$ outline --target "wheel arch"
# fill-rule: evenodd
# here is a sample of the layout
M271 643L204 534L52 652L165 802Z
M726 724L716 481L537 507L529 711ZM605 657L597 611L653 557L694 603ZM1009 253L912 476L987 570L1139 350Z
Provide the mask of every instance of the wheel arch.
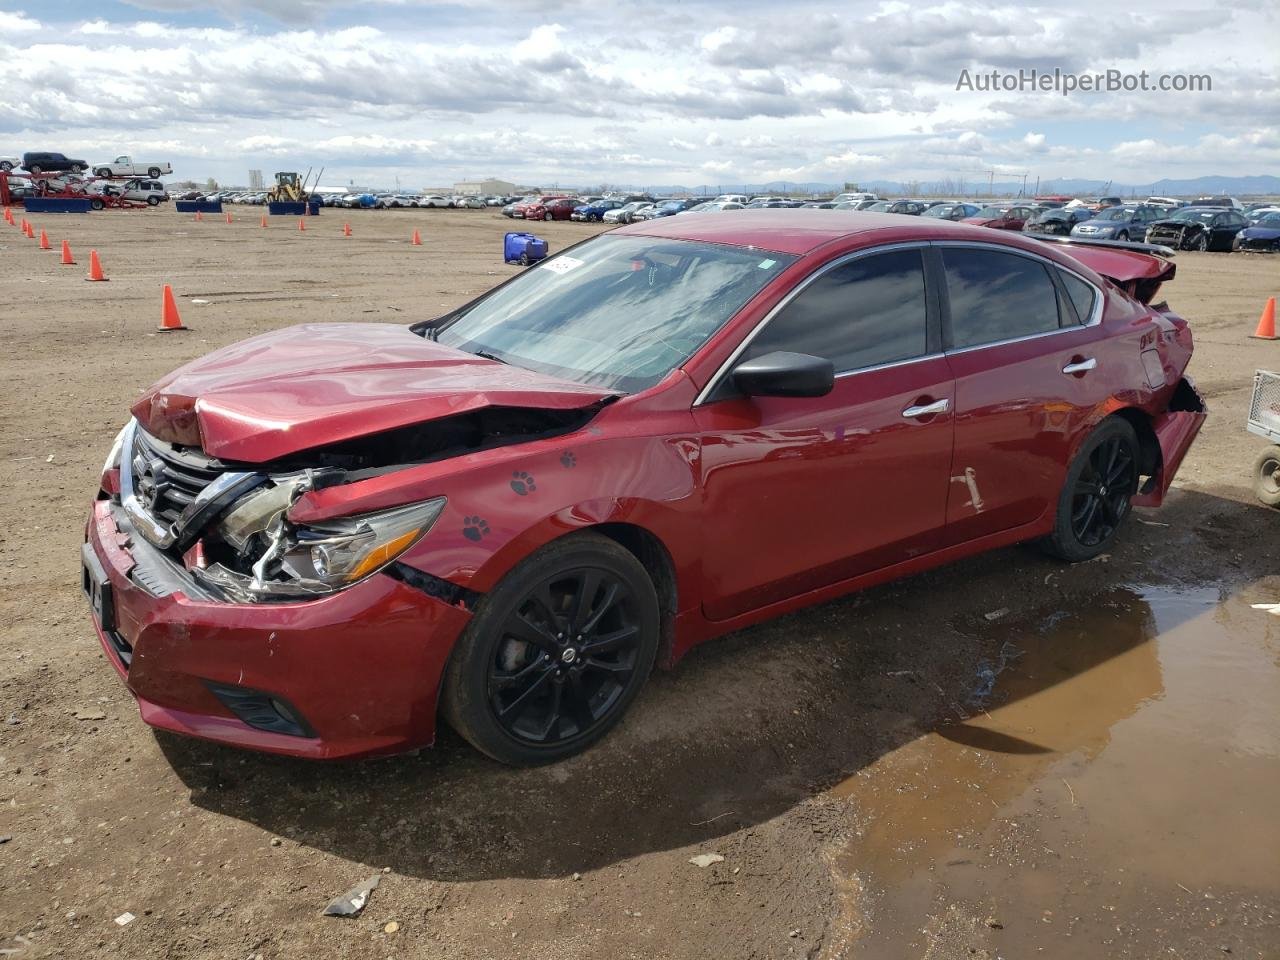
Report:
M1145 476L1154 476L1161 466L1162 456L1161 449L1152 424L1152 418L1138 407L1125 407L1114 411L1110 415L1127 421L1133 428L1138 438L1140 458L1139 473Z
M640 562L653 583L659 600L660 632L656 664L666 668L673 663L676 617L678 609L678 586L675 564L668 549L661 539L651 531L637 524L622 522L607 522L581 529L604 535L631 553Z

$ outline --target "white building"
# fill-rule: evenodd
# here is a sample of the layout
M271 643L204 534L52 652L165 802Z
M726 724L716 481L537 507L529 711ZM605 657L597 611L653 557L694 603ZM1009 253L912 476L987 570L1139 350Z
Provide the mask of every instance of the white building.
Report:
M454 183L452 192L457 195L466 196L511 195L517 193L517 186L509 182L490 178L478 181L466 181Z

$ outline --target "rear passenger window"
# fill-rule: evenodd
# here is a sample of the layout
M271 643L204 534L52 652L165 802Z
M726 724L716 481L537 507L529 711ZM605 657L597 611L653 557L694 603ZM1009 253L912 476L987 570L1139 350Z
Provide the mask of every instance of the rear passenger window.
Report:
M1073 274L1063 271L1058 271L1061 279L1081 324L1087 324L1091 318L1096 294L1092 286Z
M942 251L950 305L951 347L955 349L1002 341L1057 330L1059 326L1057 294L1046 267L1031 258L984 249L949 248Z
M808 285L771 320L747 349L744 360L780 350L812 355L832 360L837 373L915 358L927 353L927 310L922 255L919 250L902 250L860 258L830 270Z

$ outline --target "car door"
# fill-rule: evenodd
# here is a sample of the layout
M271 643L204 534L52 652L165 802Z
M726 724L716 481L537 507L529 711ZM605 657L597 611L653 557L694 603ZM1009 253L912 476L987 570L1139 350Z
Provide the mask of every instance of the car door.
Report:
M940 243L935 246L936 268L941 275L943 333L946 355L955 379L955 445L948 499L945 543L956 544L1032 523L1055 505L1070 456L1095 407L1107 398L1106 370L1097 371L1102 359L1095 348L1100 337L1101 292L1083 278L1029 253L993 245Z
M776 351L788 351L830 358L838 374L831 394L818 398L744 397L735 392L728 370L693 410L700 431L703 489L705 613L720 620L934 550L944 525L952 438L953 381L942 353L935 293L925 282L922 244L870 252L835 262L812 277L747 341L729 365Z

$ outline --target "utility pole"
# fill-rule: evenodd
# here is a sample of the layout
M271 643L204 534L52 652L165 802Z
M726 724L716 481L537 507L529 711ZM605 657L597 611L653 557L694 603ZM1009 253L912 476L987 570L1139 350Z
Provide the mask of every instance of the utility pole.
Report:
M989 171L989 187L988 196L994 196L994 168Z

